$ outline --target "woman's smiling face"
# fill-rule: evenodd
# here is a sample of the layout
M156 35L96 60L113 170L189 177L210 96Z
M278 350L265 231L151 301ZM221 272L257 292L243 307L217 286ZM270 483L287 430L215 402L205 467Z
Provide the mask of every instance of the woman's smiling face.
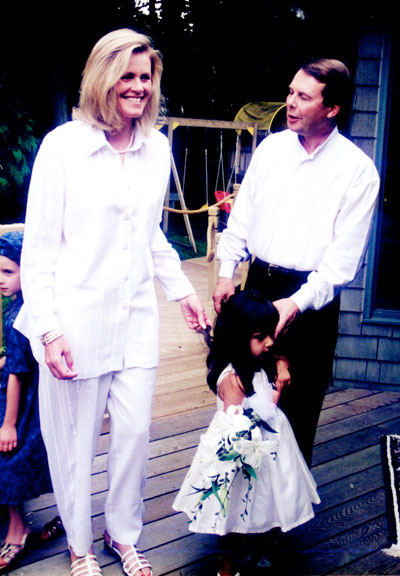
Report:
M116 85L117 107L118 111L123 118L130 119L136 119L142 116L152 92L152 66L150 56L146 52L142 53L132 53L128 67L126 71Z

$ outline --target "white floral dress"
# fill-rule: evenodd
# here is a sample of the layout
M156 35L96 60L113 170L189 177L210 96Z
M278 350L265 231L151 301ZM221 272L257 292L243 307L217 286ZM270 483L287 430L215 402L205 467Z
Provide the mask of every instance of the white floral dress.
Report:
M207 431L201 438L196 454L173 505L174 510L185 512L189 518L189 529L194 532L224 535L231 532L248 533L264 533L278 526L284 533L314 517L313 504L320 503L315 482L302 456L289 423L285 415L272 401L272 387L263 369L255 374L253 382L255 394L245 399L240 407L230 407L225 414L221 398L217 398L217 412L213 418ZM219 377L218 386L229 372L234 372L232 365L228 365Z

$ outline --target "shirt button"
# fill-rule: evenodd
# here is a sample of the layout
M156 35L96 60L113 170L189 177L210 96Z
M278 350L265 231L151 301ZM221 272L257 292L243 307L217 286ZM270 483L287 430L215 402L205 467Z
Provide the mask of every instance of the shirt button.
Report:
M126 281L129 279L129 274L127 273L123 275L123 280Z
M123 302L122 303L122 308L125 310L127 310L129 306L129 302L125 301Z
M130 215L129 211L125 211L123 214L123 218L126 220L129 220L130 219Z

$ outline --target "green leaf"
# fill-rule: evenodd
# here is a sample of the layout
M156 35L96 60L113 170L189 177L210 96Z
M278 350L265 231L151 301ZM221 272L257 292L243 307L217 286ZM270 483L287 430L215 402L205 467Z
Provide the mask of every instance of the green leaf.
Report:
M219 503L223 512L223 515L226 516L227 510L226 504L223 503L218 493L218 490L223 486L221 485L215 485L215 482L212 483L212 487L213 495L215 496ZM225 501L226 503L226 498Z
M239 453L235 451L232 451L228 453L220 456L219 455L219 460L222 461L229 461L237 459L239 457Z
M10 184L7 179L0 177L0 190L6 191L7 190L10 188Z
M255 471L253 467L245 462L242 462L244 472L254 479L257 479L257 476Z
M17 162L21 162L23 160L24 156L22 152L19 148L13 148L12 151L12 153L14 157Z
M205 491L204 492L200 500L200 501L204 501L214 493L212 486L211 488Z
M5 138L7 138L9 134L9 130L8 126L4 124L0 124L0 135Z
M24 175L22 171L16 167L11 165L9 168L10 174L12 178L18 185L22 185L24 180Z

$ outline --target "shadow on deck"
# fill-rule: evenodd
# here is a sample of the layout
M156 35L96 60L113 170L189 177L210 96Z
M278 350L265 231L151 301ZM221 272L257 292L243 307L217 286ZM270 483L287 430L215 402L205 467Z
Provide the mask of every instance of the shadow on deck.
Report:
M322 502L316 509L316 517L305 525L285 535L271 550L272 568L261 570L243 570L240 574L319 575L400 574L400 559L385 555L381 550L388 545L388 537L379 442L381 434L400 433L400 393L357 389L331 390L326 396L319 423L314 451L313 469ZM161 361L154 402L150 457L145 495L145 525L139 544L152 563L155 576L215 576L217 537L193 534L187 530L186 516L172 511L172 503L194 454L201 434L207 426L214 412L215 397L207 388L205 381L205 362L206 350L199 336L188 332L180 315L178 304L167 304L159 294L161 321ZM108 422L106 418L93 468L92 485L92 508L95 549L106 576L122 575L119 563L103 549L104 503L107 488L106 467L108 440ZM65 536L46 544L32 542L24 558L12 574L16 576L61 576L69 574L69 561ZM57 514L53 496L49 494L29 502L26 509L33 531L37 534L45 522ZM207 273L204 258L184 262L184 267L203 300L207 302ZM0 522L0 531L4 532L5 520Z

